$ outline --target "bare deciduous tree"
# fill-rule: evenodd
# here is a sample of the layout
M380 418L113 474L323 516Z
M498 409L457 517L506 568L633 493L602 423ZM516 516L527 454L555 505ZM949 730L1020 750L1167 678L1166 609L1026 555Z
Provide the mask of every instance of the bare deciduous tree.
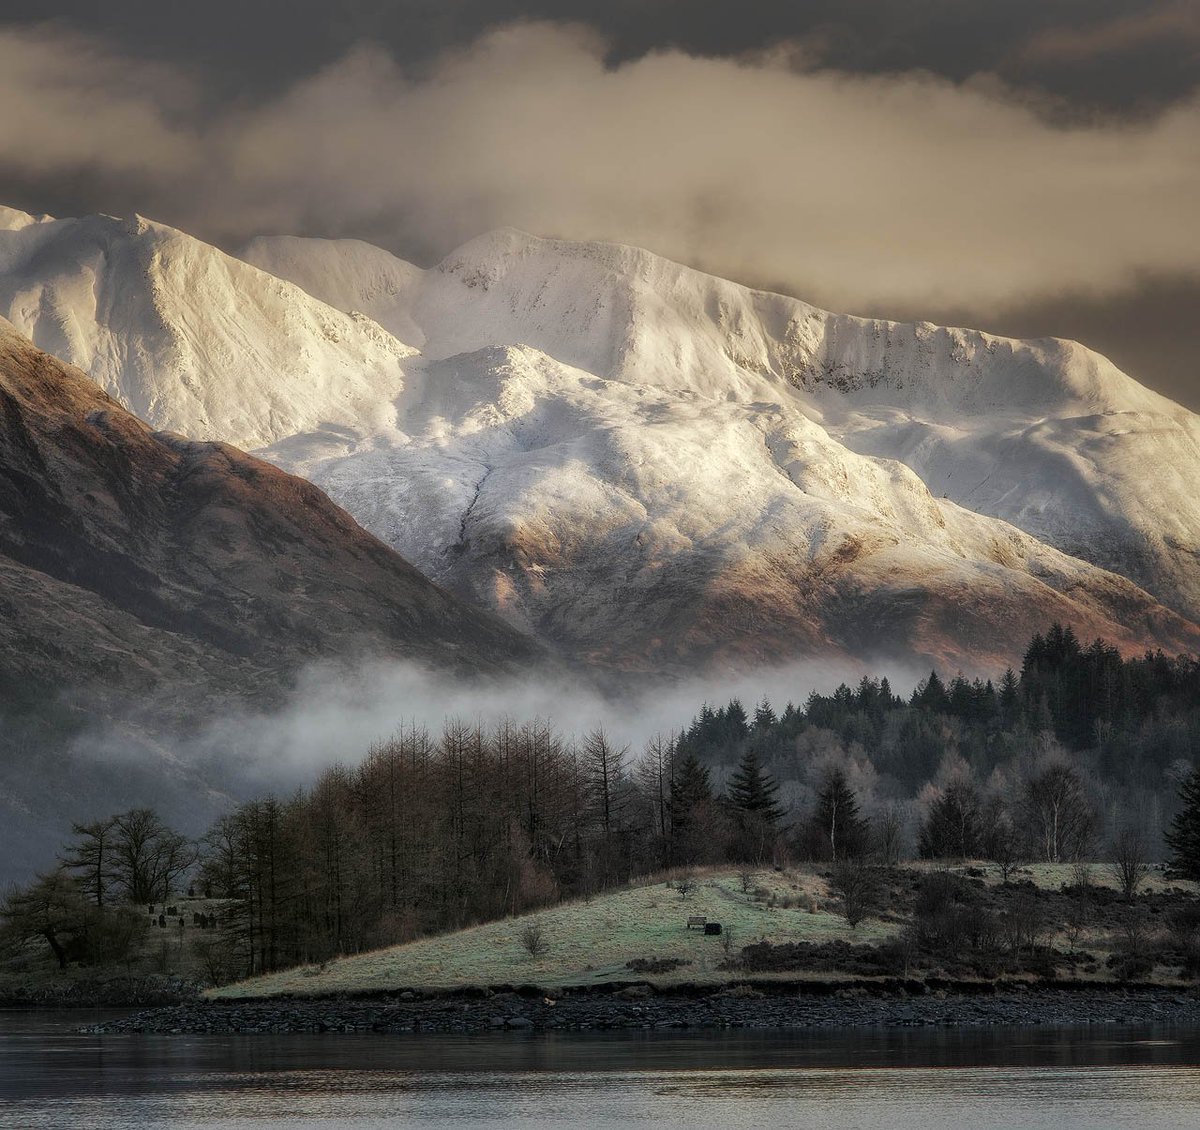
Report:
M143 808L131 810L112 818L112 846L109 855L108 875L113 889L128 902L147 904L164 900L196 860L196 850L188 839L167 827L152 809Z
M830 875L829 884L831 892L840 900L843 914L852 929L878 909L879 895L879 883L875 868L859 858L843 859L835 864Z
M1095 813L1083 787L1083 781L1075 767L1063 761L1053 761L1028 779L1025 789L1025 815L1042 859L1049 863L1077 859L1086 852L1092 841L1095 824Z
M1012 875L1026 859L1025 839L1019 832L1008 814L1000 812L990 817L984 835L985 857L996 865L1000 872L1002 882L1007 885Z
M1114 839L1112 847L1112 860L1109 865L1109 869L1124 897L1128 900L1132 900L1149 873L1149 865L1146 857L1145 842L1141 832L1131 827L1126 827L1120 831Z
M899 862L902 851L904 823L899 806L895 804L887 804L880 812L873 826L874 844L880 863L887 867L894 867Z

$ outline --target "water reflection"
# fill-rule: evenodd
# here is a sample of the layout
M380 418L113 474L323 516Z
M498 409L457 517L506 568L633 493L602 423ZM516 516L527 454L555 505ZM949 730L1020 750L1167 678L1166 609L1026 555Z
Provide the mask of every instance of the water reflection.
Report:
M751 1033L424 1036L312 1035L221 1037L84 1036L75 1031L81 1016L0 1014L0 1125L18 1127L303 1127L464 1126L491 1124L545 1128L578 1122L600 1127L653 1123L661 1130L682 1127L808 1126L837 1128L950 1127L1200 1127L1200 1031L1171 1029L1025 1029L844 1031L771 1035Z

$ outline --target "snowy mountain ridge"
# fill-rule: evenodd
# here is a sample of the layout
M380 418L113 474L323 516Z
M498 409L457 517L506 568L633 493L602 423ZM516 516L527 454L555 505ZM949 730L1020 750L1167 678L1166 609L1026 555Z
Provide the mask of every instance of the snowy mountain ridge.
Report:
M403 361L414 353L363 315L352 316L315 301L296 287L172 229L137 216L127 221L99 215L78 220L36 219L8 209L0 224L0 312L39 347L88 372L101 387L154 426L201 439L221 439L242 447L255 447L322 422L386 421L388 400L403 385Z
M1129 576L1190 618L1200 617L1200 502L1191 486L1200 460L1200 418L1128 377L1105 358L1074 342L1052 339L1024 342L974 331L830 314L797 300L746 288L664 260L640 249L544 240L509 230L474 239L424 275L405 274L386 296L359 294L363 308L384 325L417 325L424 356L443 357L493 344L526 344L606 378L758 403L783 402L799 410L856 453L903 462L936 494L1012 523L1063 551ZM291 263L277 262L272 240L258 240L245 253L267 271L291 269L300 285L323 297L321 273L298 269L304 243L315 244L325 262L335 257L337 242L288 240Z
M1006 660L1012 642L1058 618L1130 648L1159 644L1177 650L1200 645L1200 509L1190 490L1200 466L1200 421L1081 346L1061 341L1017 342L971 331L852 318L702 274L635 248L545 240L506 229L473 240L427 271L361 242L263 237L243 250L244 263L161 225L96 219L19 222L0 234L0 310L40 344L52 341L155 425L202 438L222 426L278 465L306 476L437 581L468 595L567 653L613 666L684 669L710 662L777 662L803 655L923 654L952 661L968 652ZM123 312L95 295L121 294Z

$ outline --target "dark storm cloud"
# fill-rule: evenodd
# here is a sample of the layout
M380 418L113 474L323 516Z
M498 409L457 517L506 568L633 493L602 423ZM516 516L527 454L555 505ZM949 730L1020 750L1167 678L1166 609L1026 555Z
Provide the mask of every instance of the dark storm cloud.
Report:
M256 232L359 236L427 262L480 231L507 223L545 234L630 241L727 276L769 284L831 308L954 321L1010 333L1071 335L1105 350L1137 376L1194 405L1198 402L1192 310L1200 285L1200 101L1196 94L1200 31L1194 3L1175 0L836 0L724 5L667 0L547 2L312 3L214 0L205 5L8 0L0 27L0 203L59 214L142 212L231 247Z
M1138 112L1168 104L1195 88L1200 71L1194 0L740 0L736 5L708 0L340 0L209 0L202 4L165 4L160 0L7 0L0 21L11 24L53 20L120 40L132 51L204 67L228 94L278 89L342 55L358 42L377 42L402 63L419 64L515 20L573 22L593 28L606 39L610 62L626 61L663 48L715 57L739 56L788 43L805 63L856 73L889 73L922 70L957 81L985 73L1060 98L1077 111Z

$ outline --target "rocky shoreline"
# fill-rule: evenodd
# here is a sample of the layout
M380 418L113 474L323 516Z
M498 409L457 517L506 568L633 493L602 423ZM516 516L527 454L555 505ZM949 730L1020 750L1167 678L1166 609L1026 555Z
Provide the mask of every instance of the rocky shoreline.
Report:
M99 1033L241 1034L246 1033L448 1033L634 1030L781 1030L858 1027L965 1027L1099 1024L1200 1026L1200 993L1156 988L1034 988L981 993L934 991L924 995L843 990L831 995L792 991L767 994L744 987L699 996L656 992L646 986L631 986L612 993L588 992L553 998L504 991L483 998L441 997L422 999L411 993L375 999L289 999L265 1001L194 1001L140 1012L87 1029Z

